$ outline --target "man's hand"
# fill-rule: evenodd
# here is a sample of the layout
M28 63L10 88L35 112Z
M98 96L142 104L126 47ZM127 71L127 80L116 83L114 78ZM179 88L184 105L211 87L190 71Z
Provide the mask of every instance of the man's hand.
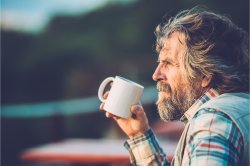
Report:
M140 104L136 104L131 107L132 117L128 119L121 118L114 115L108 112L106 112L106 117L108 118L112 118L116 121L119 126L125 133L129 138L133 138L134 137L139 136L145 133L150 129L146 115L143 108ZM102 111L105 103L101 103L100 108ZM104 94L104 98L106 99L108 95L109 91Z

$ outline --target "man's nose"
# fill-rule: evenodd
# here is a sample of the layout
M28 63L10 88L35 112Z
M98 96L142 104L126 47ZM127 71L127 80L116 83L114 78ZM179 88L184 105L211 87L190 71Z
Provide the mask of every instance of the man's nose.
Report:
M155 70L154 75L153 73L152 77L154 81L158 81L164 78L162 77L164 76L162 76L160 64L159 64Z

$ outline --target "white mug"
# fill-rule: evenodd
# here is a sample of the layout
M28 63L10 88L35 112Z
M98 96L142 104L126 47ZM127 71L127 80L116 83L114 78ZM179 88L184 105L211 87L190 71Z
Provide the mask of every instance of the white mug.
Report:
M115 79L114 77L109 77L104 80L101 84L98 91L98 96L99 100L105 104L103 109L108 112L117 116L120 117L127 119L131 117L133 115L130 111L131 106L135 104L139 103L140 96L142 95L144 87L134 82L116 75ZM104 99L103 95L105 87L111 82L113 82L113 83L108 96L107 99Z

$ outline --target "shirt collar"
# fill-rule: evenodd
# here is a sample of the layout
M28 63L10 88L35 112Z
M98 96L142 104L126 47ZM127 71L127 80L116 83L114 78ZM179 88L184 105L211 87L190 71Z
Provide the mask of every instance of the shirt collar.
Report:
M188 123L186 122L190 121L197 111L198 108L206 102L212 99L213 98L215 98L220 95L219 94L215 89L211 88L207 90L200 98L196 100L194 104L187 110L181 118L180 120L185 123Z

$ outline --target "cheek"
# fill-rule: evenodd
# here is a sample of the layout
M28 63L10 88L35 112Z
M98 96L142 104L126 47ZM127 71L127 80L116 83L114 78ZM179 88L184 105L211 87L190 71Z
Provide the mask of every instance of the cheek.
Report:
M180 74L179 71L175 70L173 70L169 72L168 78L168 82L170 85L172 89L176 89L177 88L183 84L183 79L182 79Z

